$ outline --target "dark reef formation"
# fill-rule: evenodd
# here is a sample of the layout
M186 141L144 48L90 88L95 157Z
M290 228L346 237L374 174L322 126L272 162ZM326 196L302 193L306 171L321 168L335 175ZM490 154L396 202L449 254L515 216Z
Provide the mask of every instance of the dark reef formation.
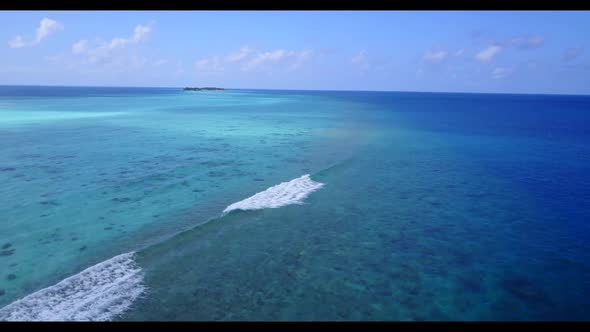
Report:
M210 87L196 88L198 87L186 87L182 90L187 91L212 91L221 90L225 90L224 88Z

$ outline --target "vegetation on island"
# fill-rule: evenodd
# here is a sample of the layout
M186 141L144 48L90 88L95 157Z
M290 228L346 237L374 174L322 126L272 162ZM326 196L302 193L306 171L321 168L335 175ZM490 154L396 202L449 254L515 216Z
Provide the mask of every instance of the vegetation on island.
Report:
M195 87L186 87L182 90L187 91L193 91L216 90L225 90L224 88L210 87L205 87L201 88Z

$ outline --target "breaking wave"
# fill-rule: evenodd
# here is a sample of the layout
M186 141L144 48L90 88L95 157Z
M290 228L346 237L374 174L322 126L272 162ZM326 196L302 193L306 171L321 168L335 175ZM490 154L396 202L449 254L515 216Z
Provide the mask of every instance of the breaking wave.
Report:
M0 310L0 321L106 321L110 320L127 310L130 306L145 290L142 271L133 258L134 252L119 255L97 264L52 286L40 290L8 305Z
M115 318L127 310L145 291L143 271L134 260L135 251L116 256L88 268L79 273L67 278L52 286L40 290L10 304L0 309L0 321L108 321ZM236 210L253 210L269 208L276 208L293 204L301 204L308 195L324 186L324 184L311 180L310 175L306 174L290 181L278 184L243 200L230 205L224 210L223 214Z
M313 192L321 188L324 184L311 180L310 175L307 174L287 182L280 183L241 201L229 205L222 213L228 213L234 210L255 210L269 208L277 208L288 205L295 204L302 204L303 199Z

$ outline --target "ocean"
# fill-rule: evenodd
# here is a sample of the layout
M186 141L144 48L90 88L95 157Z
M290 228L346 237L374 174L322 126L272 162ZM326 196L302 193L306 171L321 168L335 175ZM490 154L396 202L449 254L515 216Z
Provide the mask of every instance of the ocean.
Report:
M0 320L74 320L295 321L586 320L590 319L590 129L590 96L267 90L187 91L177 88L54 87L0 86Z

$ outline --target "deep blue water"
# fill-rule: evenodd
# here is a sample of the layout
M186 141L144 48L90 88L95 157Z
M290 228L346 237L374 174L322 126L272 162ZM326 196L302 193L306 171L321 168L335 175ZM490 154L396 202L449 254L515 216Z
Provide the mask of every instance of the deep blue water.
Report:
M117 255L132 251L143 278L142 296L123 303L113 294L126 310L110 319L125 320L588 320L590 306L590 178L590 96L303 91L230 90L218 92L189 92L167 88L0 87L0 202L0 239L1 251L0 307ZM221 214L229 205L306 174L324 186L305 197L303 203ZM75 304L74 297L58 291L60 303ZM102 308L88 311L92 315L106 312ZM0 309L0 320L8 316Z

